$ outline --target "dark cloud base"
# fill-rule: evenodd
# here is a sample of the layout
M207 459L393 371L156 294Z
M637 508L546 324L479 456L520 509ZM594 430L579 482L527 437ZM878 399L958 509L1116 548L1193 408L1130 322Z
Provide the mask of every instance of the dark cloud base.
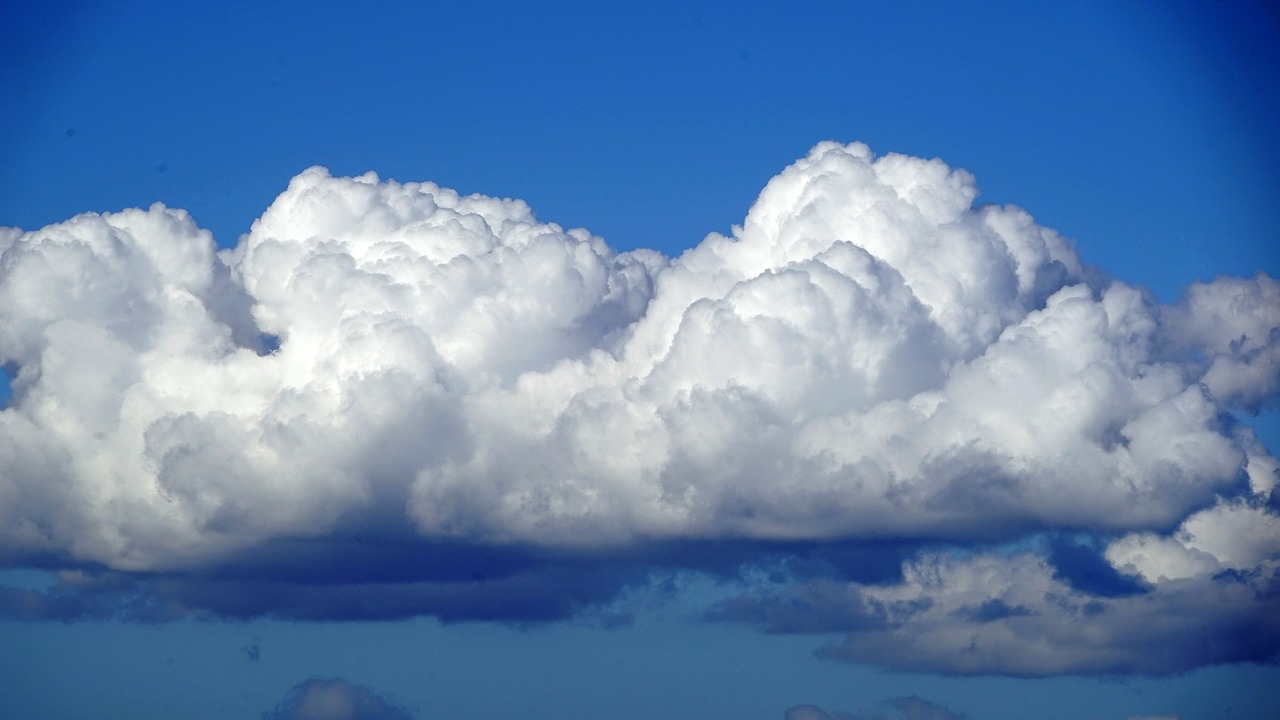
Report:
M57 572L57 584L43 591L0 587L0 618L70 622L97 618L149 623L192 617L235 619L270 618L315 621L396 620L427 615L445 622L484 621L523 623L563 620L611 603L624 589L650 585L676 571L694 571L724 582L738 582L748 577L766 576L775 580L823 577L873 583L900 581L902 562L918 544L903 541L863 543L660 542L598 556L590 553L555 553L536 547L481 546L454 542L434 543L416 539L366 541L328 538L274 542L200 571L175 573L126 573L98 566L69 566L58 558L27 559L26 565Z
M842 644L819 648L818 657L949 675L1139 674L1164 676L1218 663L1280 663L1280 574L1224 572L1207 581L1215 588L1243 592L1254 600L1235 607L1208 609L1195 604L1206 589L1190 585L1172 593L1119 573L1100 556L1099 544L1073 536L1047 537L1049 565L1042 570L1050 588L1042 594L1062 617L1048 617L1044 605L991 596L953 607L927 595L889 599L879 594L910 586L912 559L934 552L955 553L936 543L792 543L784 548L760 543L662 543L634 550L629 558L550 554L538 549L426 543L279 542L265 551L194 573L126 573L95 566L57 572L55 585L45 590L0 588L0 617L7 620L69 622L105 620L156 624L183 619L244 620L259 618L315 622L390 621L429 615L443 622L496 622L519 625L583 618L609 626L630 622L626 604L617 602L629 590L675 591L667 585L677 572L694 572L721 582L725 591L739 593L707 610L707 621L744 623L773 634L846 635ZM932 618L942 612L948 622L974 629L974 642L991 629L1013 627L1031 645L1054 641L1034 623L1068 623L1061 651L1068 659L1063 665L1036 665L1039 660L1003 650L1004 664L964 664L949 650L929 644ZM1072 646L1072 634L1105 635L1106 652ZM745 590L763 584L776 590Z

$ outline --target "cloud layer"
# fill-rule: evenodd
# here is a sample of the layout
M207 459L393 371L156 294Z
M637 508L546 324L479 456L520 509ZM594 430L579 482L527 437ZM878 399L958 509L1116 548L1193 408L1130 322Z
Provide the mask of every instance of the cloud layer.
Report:
M974 178L939 161L873 153L863 145L821 144L771 181L731 238L713 234L676 259L643 250L618 254L590 232L539 222L526 204L367 176L339 179L316 167L297 176L234 248L221 252L186 213L162 207L79 217L32 232L0 229L0 359L12 376L12 395L0 416L0 555L10 563L104 568L129 582L243 583L323 558L358 556L378 567L443 546L491 554L502 578L586 577L556 613L599 601L634 579L658 547L667 564L686 565L679 548L863 542L992 547L1044 533L1080 533L1107 543L1102 564L1151 592L1102 599L1108 618L1153 611L1212 622L1251 622L1275 602L1277 461L1230 413L1274 407L1280 390L1280 283L1266 275L1196 284L1172 307L1083 264L1067 242L1016 207L977 206ZM1099 659L1099 640L1078 640L1054 660L1016 657L1014 637L1051 639L1074 623L1098 624L1090 590L1068 584L1043 551L923 551L912 556L891 585L811 586L806 579L785 592L818 594L853 619L871 612L879 625L848 628L894 641L881 651L832 651L855 659L960 672L1163 671L1274 654L1277 639L1162 663ZM408 577L389 567L378 582L435 591L466 579L410 561ZM296 581L308 592L357 580L365 565L330 564L322 582ZM1098 634L1129 646L1204 630L1175 622L1140 638ZM725 613L772 626L761 595ZM440 612L408 595L403 612ZM9 594L9 606L35 607L40 599Z

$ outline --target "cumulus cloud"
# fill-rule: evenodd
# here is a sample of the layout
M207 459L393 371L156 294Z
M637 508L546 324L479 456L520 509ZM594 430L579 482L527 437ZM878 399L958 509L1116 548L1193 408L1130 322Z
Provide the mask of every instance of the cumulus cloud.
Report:
M370 688L360 685L355 685L342 678L311 678L295 686L274 711L263 714L263 720L413 720L408 712L389 703Z
M784 720L832 720L832 716L817 706L805 704L807 705L798 705L787 709L783 714Z
M897 714L889 716L894 718L899 717L903 720L964 720L964 716L955 713L944 707L935 704L916 696L890 699L887 703Z
M36 231L0 231L0 361L12 379L12 395L0 415L0 556L9 563L78 569L143 585L179 608L245 606L240 594L218 592L254 580L253 570L330 562L322 578L291 580L300 605L341 617L356 579L403 559L402 549L467 548L495 556L514 592L540 593L549 578L580 577L570 601L549 604L537 617L567 613L624 588L654 552L681 566L684 546L756 547L763 554L805 543L1009 543L1034 533L1070 531L1117 542L1100 563L1148 583L1191 581L1229 613L1247 612L1205 572L1248 570L1274 558L1276 459L1229 414L1273 407L1280 387L1280 283L1265 274L1196 284L1171 307L1082 263L1069 243L1016 207L981 206L974 178L937 160L874 154L864 145L824 143L770 181L732 236L711 235L675 259L646 250L618 253L590 232L540 222L522 201L459 194L432 184L335 177L316 167L297 176L235 247L221 252L186 213L163 207L78 217ZM418 566L377 581L402 587L387 613L442 612L472 591ZM1008 556L995 574L1025 576L1047 592L1065 583L1043 557ZM57 598L11 592L6 603L35 615ZM931 564L961 574L945 554L916 557L895 579ZM1217 530L1225 512L1258 530L1247 538ZM308 613L248 605L244 613ZM994 595L1010 609L1039 606ZM1004 611L993 603L970 618Z
M964 720L964 715L957 714L942 706L933 703L917 696L908 696L888 699L881 703L881 711L864 714L851 714L837 711L833 713L829 713L814 705L801 705L790 708L784 713L784 720Z
M1076 559L1065 563L1057 553L1032 548L1016 552L925 551L904 565L900 583L873 584L816 579L791 584L775 591L750 593L722 602L711 617L755 624L770 632L845 633L843 642L818 650L825 657L942 674L1034 676L1089 673L1154 675L1184 672L1206 665L1239 662L1276 662L1280 654L1280 549L1275 532L1277 515L1240 499L1193 514L1169 538L1140 532L1115 539L1095 562L1096 572L1110 572L1115 579L1103 580L1080 573L1091 565ZM1075 549L1081 555L1089 553L1088 545Z
M1260 274L1254 281L1236 278L1222 278L1212 283L1195 283L1189 288L1183 301L1166 311L1163 324L1164 335L1174 346L1182 346L1199 355L1204 369L1202 381L1221 403L1253 410L1274 406L1280 393L1280 319L1280 283Z

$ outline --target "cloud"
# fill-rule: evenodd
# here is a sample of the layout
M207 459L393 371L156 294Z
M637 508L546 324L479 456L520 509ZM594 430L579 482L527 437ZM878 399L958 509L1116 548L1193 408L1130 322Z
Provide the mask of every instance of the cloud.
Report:
M712 613L712 618L750 623L772 632L845 633L844 641L818 650L822 657L875 664L899 669L957 675L1166 674L1185 672L1201 666L1237 662L1275 662L1280 656L1280 551L1273 536L1255 537L1276 525L1276 516L1237 500L1192 515L1172 537L1155 540L1145 534L1126 535L1111 543L1097 564L1131 585L1120 592L1078 581L1052 564L1061 552L959 552L952 550L923 552L905 565L902 582L878 585L820 579L790 584L771 592L748 593L721 603ZM1068 557L1070 565L1087 565L1075 557ZM1192 548L1201 537L1215 541Z
M903 720L963 720L964 716L956 714L945 708L915 696L890 699L888 703Z
M1170 341L1205 353L1203 364L1207 366L1201 381L1220 400L1252 411L1275 406L1280 389L1280 330L1277 326L1277 310L1280 306L1280 283L1251 281L1238 278L1222 278L1212 283L1196 283L1189 288L1183 301L1165 312L1163 333Z
M599 611L626 588L646 586L653 572L642 562L609 562L540 558L509 550L470 552L455 545L433 547L421 544L379 545L371 548L352 542L341 547L266 547L256 556L207 571L131 573L97 567L56 572L52 585L44 589L0 587L0 617L68 622L111 618L146 623L164 622L186 617L242 619L265 617L296 621L395 620L431 614L443 622L494 621L522 624L558 620ZM626 619L615 612L602 619L613 625ZM405 558L398 567L387 558ZM361 564L371 556L379 565Z
M889 698L881 703L881 711L865 714L852 714L840 712L829 713L816 706L810 705L801 705L790 708L784 713L784 720L964 720L965 716L954 713L946 708L916 696Z
M1191 572L1198 606L1249 617L1229 585L1203 580L1208 552L1219 570L1249 572L1274 558L1276 459L1232 414L1274 407L1280 385L1280 283L1265 274L1195 284L1171 306L1082 263L1069 243L1016 207L978 206L975 179L936 160L873 154L866 146L823 143L770 181L731 238L714 234L675 259L646 250L618 253L590 232L540 222L523 202L310 169L297 176L234 248L221 251L185 212L164 207L80 216L36 231L0 230L0 356L13 391L0 416L0 561L72 571L92 580L42 593L0 592L10 616L91 617L106 612L104 597L126 598L139 617L197 614L315 618L426 613L448 618L550 619L602 602L646 576L644 568L761 561L820 546L877 548L875 569L842 578L836 556L790 562L788 572L806 575L795 594L823 596L842 581L854 582L860 598L891 582L988 629L1045 617L1042 598L973 597L956 606L907 576L926 566L962 574L946 553L916 554L925 545L967 548L1015 544L1042 533L1083 535L1093 549L991 559L992 571L1120 606L1162 598L1158 577ZM460 573L441 548L495 561L484 583ZM1256 541L1222 535L1214 507L1251 525ZM868 613L827 605L831 621L862 627ZM282 591L275 606L253 597L263 581ZM1144 594L1129 576L1158 586Z
M342 678L311 678L295 686L274 711L263 714L263 720L413 720L408 712L389 703L368 687L352 684Z
M784 713L784 720L832 720L832 716L817 706L807 705L798 705L787 709Z

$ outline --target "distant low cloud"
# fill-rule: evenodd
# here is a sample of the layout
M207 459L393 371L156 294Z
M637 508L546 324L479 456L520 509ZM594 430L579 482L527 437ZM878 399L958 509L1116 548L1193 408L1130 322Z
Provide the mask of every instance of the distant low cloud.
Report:
M368 687L352 684L341 678L311 678L291 689L286 697L275 710L263 714L263 720L414 720L408 712L389 703Z
M889 698L883 702L879 711L866 714L853 714L837 711L830 714L817 706L809 705L802 705L789 708L784 714L784 720L965 720L965 716L954 713L946 708L916 696Z
M967 557L925 554L907 567L905 582L884 587L814 580L789 586L775 594L748 595L722 603L712 617L751 623L773 632L846 633L844 642L819 650L821 656L914 671L958 675L1040 676L1066 674L1166 674L1183 672L1205 665L1247 661L1273 663L1280 643L1280 622L1275 611L1277 590L1274 570L1223 574L1159 583L1145 593L1107 598L1078 591L1054 576L1053 568L1033 552L1009 556L985 553Z
M732 238L713 234L676 259L645 250L619 254L590 232L541 223L524 203L366 176L338 179L315 167L295 178L235 248L221 252L185 212L163 207L79 216L34 232L0 228L0 356L13 390L0 416L0 563L62 570L50 591L0 588L0 611L10 617L77 619L117 615L152 621L189 616L335 619L433 614L445 619L547 620L602 604L658 567L725 571L784 558L791 585L747 594L716 612L778 632L847 631L851 640L830 655L891 666L965 673L1174 672L1204 663L1270 659L1280 646L1272 625L1236 632L1274 612L1280 554L1276 458L1233 414L1275 407L1280 396L1280 282L1264 274L1195 284L1170 306L1081 262L1069 243L1016 207L975 206L975 179L936 160L873 154L866 146L823 143L770 181ZM1092 629L1042 654L1023 640L1049 641L1081 622ZM824 548L852 548L870 563L845 563ZM1167 614L1168 621L1127 627L1140 614ZM1185 647L1209 630L1222 642Z
M832 720L832 716L817 706L805 704L792 707L786 710L783 715L783 720Z
M915 696L890 699L887 704L895 711L883 720L893 720L897 718L904 720L965 720L965 716L954 713L945 708Z

